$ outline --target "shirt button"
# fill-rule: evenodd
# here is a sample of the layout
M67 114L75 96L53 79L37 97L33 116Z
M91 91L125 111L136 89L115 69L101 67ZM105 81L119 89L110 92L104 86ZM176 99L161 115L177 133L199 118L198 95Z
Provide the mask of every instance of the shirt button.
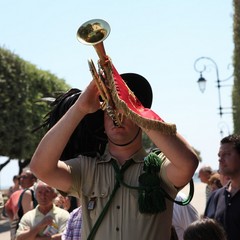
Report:
M118 204L117 209L120 209L120 206Z
M105 194L106 193L101 193L102 198Z
M229 203L228 206L231 206L231 203Z
M119 227L118 228L117 226L116 231L119 231Z

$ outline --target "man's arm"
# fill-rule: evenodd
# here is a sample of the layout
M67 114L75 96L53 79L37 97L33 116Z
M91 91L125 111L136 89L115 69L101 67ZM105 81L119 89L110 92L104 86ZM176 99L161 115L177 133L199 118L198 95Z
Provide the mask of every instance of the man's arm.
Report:
M167 176L171 183L176 187L182 187L186 185L191 179L198 165L199 161L197 156L190 145L187 142L180 134L172 135L162 134L161 132L154 130L144 130L149 137L171 162L168 166L166 170Z
M31 160L30 167L33 173L40 179L50 185L67 193L71 186L72 182L69 170L66 164L62 161L58 161L70 137L80 121L84 118L86 114L94 112L98 110L99 106L98 91L94 82L92 81L85 90L81 94L75 103L67 112L46 134L41 141L36 150Z
M26 190L23 194L21 203L23 211L23 215L24 214L30 210L32 210L34 208L32 198L32 193L30 189L28 190Z
M19 227L16 234L16 240L35 240L39 238L40 239L51 239L51 237L42 237L38 236L39 232L43 231L48 225L52 224L52 218L51 216L47 216L42 219L37 225L33 226L29 226L23 215L23 217L19 223Z

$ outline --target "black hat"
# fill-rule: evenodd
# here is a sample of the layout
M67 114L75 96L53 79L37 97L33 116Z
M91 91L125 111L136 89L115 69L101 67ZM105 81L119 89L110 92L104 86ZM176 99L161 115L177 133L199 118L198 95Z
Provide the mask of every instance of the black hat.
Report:
M123 73L125 74L120 74L120 75L130 89L142 104L145 108L151 108L153 95L151 86L150 85L148 81L142 76L138 74L134 73Z
M104 152L105 148L108 141L106 134L104 132L104 119L103 117L104 113L102 110L98 110L97 112L86 115L79 124L71 136L60 158L62 161L78 156L79 154L89 156L95 156L98 152L101 156ZM81 93L82 91L78 89L74 88L61 95L52 103L53 109L47 114L47 118L45 122L42 126L48 126L49 129L57 123L57 122L67 111L75 102ZM144 107L149 108L151 107L152 99L152 90L150 85L146 79L140 75L135 73L125 73L120 75L126 83L130 89L140 101Z

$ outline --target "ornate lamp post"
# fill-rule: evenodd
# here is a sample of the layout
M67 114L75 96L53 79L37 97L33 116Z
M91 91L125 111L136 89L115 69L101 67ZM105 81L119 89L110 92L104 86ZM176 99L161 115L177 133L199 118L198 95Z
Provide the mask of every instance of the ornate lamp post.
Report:
M221 87L226 86L231 86L229 85L222 85L221 83L226 81L232 78L233 75L232 75L225 79L221 80L220 80L219 76L219 72L218 67L215 61L212 59L208 57L201 57L197 59L196 59L194 63L194 67L195 71L200 73L200 77L197 82L199 86L199 88L202 93L205 91L206 87L206 82L207 80L203 77L202 73L211 67L215 67L214 68L216 72L216 76L217 80L216 79L218 92L219 106L219 114L221 118L223 116L221 115L228 113L233 113L231 112L223 112L223 109L232 109L231 107L227 108L223 108L222 106L221 95ZM213 64L211 65L206 65L205 62L209 62ZM202 65L200 67L200 61Z
M226 122L221 122L217 125L219 126L221 138L223 138L225 136L230 135L230 131L228 126Z

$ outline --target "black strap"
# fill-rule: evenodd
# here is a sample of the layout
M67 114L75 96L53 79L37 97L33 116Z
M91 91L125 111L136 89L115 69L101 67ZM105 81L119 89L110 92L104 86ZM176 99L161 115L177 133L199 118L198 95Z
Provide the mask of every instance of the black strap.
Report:
M34 197L34 193L33 189L27 188L28 189L24 189L24 190L21 194L18 201L18 215L19 219L21 219L24 213L23 214L22 201L24 193L28 190L31 191L32 200L34 208L36 207L38 203L37 202L36 198Z

